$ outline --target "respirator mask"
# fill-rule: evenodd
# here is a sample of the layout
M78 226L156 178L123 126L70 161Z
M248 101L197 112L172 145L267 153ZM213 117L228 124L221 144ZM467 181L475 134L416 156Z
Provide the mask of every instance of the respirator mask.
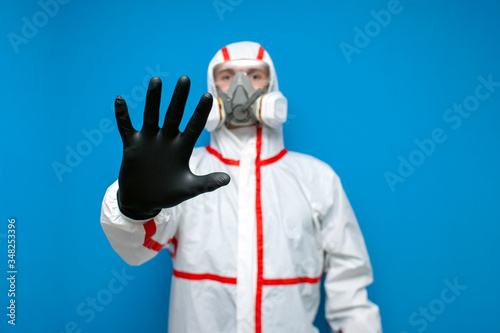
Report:
M214 108L220 109L211 111L220 114L220 121L217 127L225 123L229 126L247 126L263 124L277 129L287 119L287 101L280 91L268 92L269 80L269 69L267 64L261 61L249 60L237 60L230 63L225 63L223 68L215 71L215 80L218 97L214 104Z
M266 93L267 87L255 89L248 78L246 73L242 72L237 72L233 78L227 91L223 91L217 87L218 96L221 100L223 109L226 117L225 121L228 124L239 126L251 125L258 122L257 101L262 95Z

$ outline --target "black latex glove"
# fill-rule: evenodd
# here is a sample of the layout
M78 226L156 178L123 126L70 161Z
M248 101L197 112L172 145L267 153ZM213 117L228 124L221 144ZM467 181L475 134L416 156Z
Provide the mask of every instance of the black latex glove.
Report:
M150 80L146 98L143 126L140 132L133 128L125 101L122 97L118 96L115 101L115 113L119 131L123 142L123 157L119 177L119 190L117 194L119 207L123 214L134 219L148 219L158 214L162 209L174 206L188 199L205 192L212 191L229 183L230 177L225 173L213 173L203 176L196 176L190 170L188 164L195 144L204 127L212 105L212 96L208 93L204 94L200 100L184 132L180 132L178 127L181 121L191 82L187 76L183 76L178 81L165 117L163 128L158 127L162 83L160 78L155 77Z

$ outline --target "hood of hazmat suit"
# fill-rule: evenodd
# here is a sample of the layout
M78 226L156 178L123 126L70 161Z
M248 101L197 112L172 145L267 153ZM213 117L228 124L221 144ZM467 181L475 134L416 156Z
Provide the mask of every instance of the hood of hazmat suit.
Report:
M214 70L216 66L225 63L236 62L240 60L255 60L260 61L267 65L269 69L269 82L265 93L257 99L255 103L255 116L257 123L274 128L280 128L287 118L287 100L279 90L277 77L275 68L271 58L267 52L260 44L252 42L240 42L227 45L217 52L209 64L207 75L208 92L214 96L214 102L206 126L207 131L213 131L223 126L228 117L226 103L224 103L224 97L217 88L214 77Z

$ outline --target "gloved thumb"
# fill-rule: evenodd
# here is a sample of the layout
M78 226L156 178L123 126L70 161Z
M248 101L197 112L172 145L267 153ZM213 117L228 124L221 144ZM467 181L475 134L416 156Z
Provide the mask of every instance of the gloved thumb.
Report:
M217 172L202 176L196 176L196 180L195 184L192 189L193 191L193 195L195 196L206 192L210 192L228 184L230 181L230 177L228 174L221 172Z

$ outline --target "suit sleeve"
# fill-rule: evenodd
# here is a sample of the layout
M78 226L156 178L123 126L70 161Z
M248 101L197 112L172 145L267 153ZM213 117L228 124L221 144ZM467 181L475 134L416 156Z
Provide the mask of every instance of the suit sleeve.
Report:
M146 220L133 220L122 214L118 208L117 199L118 181L115 181L107 190L102 203L101 214L101 225L111 245L121 258L130 265L140 265L156 256L160 250L171 242L178 228L178 219L176 218L177 207L162 210L157 216L152 219Z
M343 189L339 177L334 173L333 178L333 186L327 196L329 201L323 205L324 209L321 224L321 240L324 251L325 259L324 266L325 274L326 310L325 308L326 318L333 332L353 333L382 333L379 307L368 300L366 288L373 280L372 269L363 237L356 218L348 199Z

